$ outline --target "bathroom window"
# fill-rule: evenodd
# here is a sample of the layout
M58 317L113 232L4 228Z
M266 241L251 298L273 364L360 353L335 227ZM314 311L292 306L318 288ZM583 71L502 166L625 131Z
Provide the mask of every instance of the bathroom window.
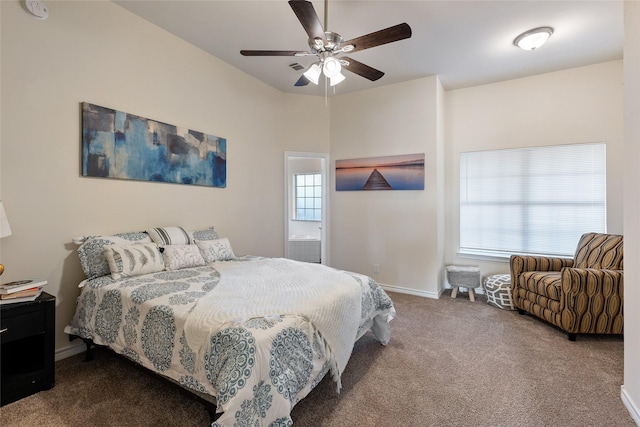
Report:
M294 176L295 182L295 219L305 221L321 221L322 193L321 173L306 173L304 174L297 174Z

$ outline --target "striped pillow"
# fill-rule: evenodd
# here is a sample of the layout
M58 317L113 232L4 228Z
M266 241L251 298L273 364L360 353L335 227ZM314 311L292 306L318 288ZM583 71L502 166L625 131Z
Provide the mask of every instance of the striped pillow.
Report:
M146 231L154 243L160 246L167 245L186 245L194 243L191 236L183 227L161 227L157 228L153 228Z

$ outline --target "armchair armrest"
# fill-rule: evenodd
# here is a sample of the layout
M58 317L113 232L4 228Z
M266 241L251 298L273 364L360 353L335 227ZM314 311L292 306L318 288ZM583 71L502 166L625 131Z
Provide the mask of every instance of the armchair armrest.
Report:
M612 270L585 268L563 268L561 275L561 304L563 308L561 318L563 328L570 332L581 333L608 333L621 334L623 330L623 299L624 277L622 270Z
M528 271L545 271L549 272L554 271L560 272L564 267L573 267L573 259L556 257L535 256L513 255L510 258L510 266L512 281L521 274Z

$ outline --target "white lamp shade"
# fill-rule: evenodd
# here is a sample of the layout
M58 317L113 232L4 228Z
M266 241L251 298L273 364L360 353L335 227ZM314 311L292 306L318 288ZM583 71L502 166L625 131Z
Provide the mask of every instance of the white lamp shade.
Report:
M316 85L318 85L319 78L322 70L321 69L318 64L313 64L303 75L312 83Z
M345 80L345 76L341 73L338 73L338 74L334 76L329 78L330 82L330 86L334 86Z
M325 59L322 71L328 78L333 78L340 74L341 69L341 65L338 59L331 57Z
M11 235L12 233L5 211L2 201L0 201L0 238L3 238Z

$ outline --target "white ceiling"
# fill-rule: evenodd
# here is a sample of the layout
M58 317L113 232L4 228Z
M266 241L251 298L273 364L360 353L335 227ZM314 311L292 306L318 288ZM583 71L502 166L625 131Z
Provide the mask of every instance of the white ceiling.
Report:
M528 1L415 1L329 0L328 7L328 30L339 33L347 40L404 22L412 26L412 38L350 54L355 59L386 73L376 83L345 71L347 79L336 87L337 95L437 74L445 88L449 90L522 77L623 58L623 1L532 0ZM324 96L324 84L293 87L302 72L291 69L288 64L297 62L307 68L316 57L244 57L238 52L242 49L263 50L293 50L308 51L307 35L286 0L230 1L147 0L143 1L113 0L119 5L260 80L284 92ZM552 26L555 32L545 46L535 51L523 51L512 44L514 38L520 33L539 26ZM318 16L324 23L324 1L312 1Z

